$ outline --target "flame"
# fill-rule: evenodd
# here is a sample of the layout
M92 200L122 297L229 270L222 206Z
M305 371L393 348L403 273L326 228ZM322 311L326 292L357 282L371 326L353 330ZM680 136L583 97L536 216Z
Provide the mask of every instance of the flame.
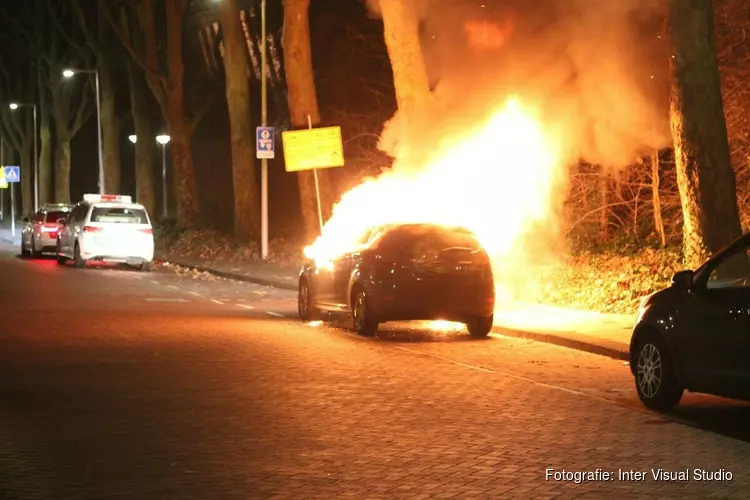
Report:
M542 127L538 110L526 106L514 95L506 101L482 123L460 136L444 137L441 144L435 145L434 152L422 168L397 169L398 158L393 170L362 183L343 195L318 239L305 249L305 255L323 267L336 257L355 248L368 229L380 224L399 223L432 223L465 227L474 232L495 262L507 258L534 224L547 222L552 212L553 189L557 186L561 154L558 142Z

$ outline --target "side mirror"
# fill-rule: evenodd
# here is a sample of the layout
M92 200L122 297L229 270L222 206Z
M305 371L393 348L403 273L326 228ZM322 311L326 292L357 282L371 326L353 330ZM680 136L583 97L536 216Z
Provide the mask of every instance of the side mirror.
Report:
M685 290L689 290L693 285L694 275L694 271L690 270L686 270L676 273L672 278L672 286L679 289Z
M22 222L27 223L30 221L29 217L24 217L23 219L22 217Z
M64 218L60 218L56 220L57 224L61 226L65 226L66 224L66 219Z

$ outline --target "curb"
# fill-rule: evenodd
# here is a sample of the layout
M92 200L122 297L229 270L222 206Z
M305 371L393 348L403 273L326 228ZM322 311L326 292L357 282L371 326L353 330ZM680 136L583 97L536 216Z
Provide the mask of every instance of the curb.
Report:
M629 361L629 352L615 347L610 347L602 345L589 341L572 338L560 334L548 333L541 333L510 329L496 326L491 332L512 337L522 338L555 345L611 358L622 361Z
M629 361L629 353L621 348L605 346L589 341L552 333L538 333L495 326L492 330L493 333L545 343L602 356L622 361ZM244 275L176 261L159 259L160 262L164 262L225 278L288 290L297 291L296 285Z
M276 288L294 291L297 291L298 288L296 284L291 284L244 275L232 272L222 271L197 265L172 260L156 259L160 262L167 263L194 270L196 271L208 273L220 277L245 282L267 286L271 286Z

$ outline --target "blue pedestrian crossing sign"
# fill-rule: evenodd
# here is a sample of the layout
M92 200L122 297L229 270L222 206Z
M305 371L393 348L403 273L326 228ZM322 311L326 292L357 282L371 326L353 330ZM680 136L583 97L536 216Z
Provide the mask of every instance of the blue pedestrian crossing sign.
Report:
M20 166L4 166L5 181L8 183L20 183Z
M256 132L256 157L259 159L275 159L275 146L274 127L257 127Z

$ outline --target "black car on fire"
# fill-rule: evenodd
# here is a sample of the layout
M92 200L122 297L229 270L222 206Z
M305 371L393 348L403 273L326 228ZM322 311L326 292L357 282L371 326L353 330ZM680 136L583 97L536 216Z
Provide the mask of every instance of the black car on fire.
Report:
M674 275L671 286L642 300L630 347L630 364L639 397L646 406L659 410L670 409L678 404L685 390L750 401L750 234L746 234L718 253L695 271L685 270Z
M303 265L299 280L298 311L301 319L307 321L320 318L325 313L343 313L351 316L354 330L361 335L374 335L380 323L391 321L442 320L465 323L470 334L476 337L486 337L492 328L495 299L495 289L491 263L488 255L472 232L460 227L447 227L431 224L399 224L373 228L362 238L356 248L321 266L312 261Z

